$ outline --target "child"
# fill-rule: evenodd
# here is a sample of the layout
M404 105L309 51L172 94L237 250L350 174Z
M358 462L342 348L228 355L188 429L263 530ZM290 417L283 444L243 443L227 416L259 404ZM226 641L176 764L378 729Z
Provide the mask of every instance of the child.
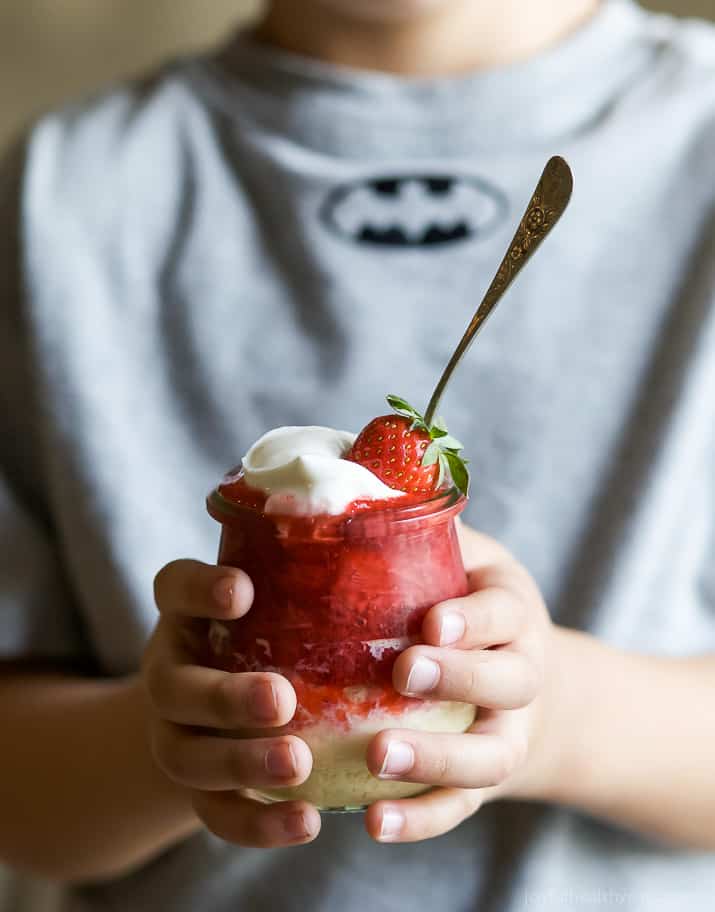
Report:
M179 62L152 79L42 119L4 171L1 345L3 575L0 788L0 858L67 884L66 910L351 910L567 908L710 909L715 889L715 703L714 461L715 319L711 212L715 193L715 34L709 26L654 17L627 0L272 0L261 24L213 56ZM402 691L479 705L474 731L457 737L389 731L376 737L367 754L372 772L435 785L423 797L372 804L365 816L324 817L304 802L257 805L239 789L305 780L312 758L302 740L270 735L295 709L291 685L277 675L227 675L189 664L178 636L185 617L238 617L251 608L252 583L243 572L214 566L218 530L201 508L205 491L265 429L293 423L358 429L381 410L388 391L424 403L493 274L544 164L553 152L567 157L577 178L572 208L500 308L451 386L442 408L473 461L473 498L462 540L472 593L430 610L420 642L397 660L394 683ZM218 739L216 730L260 724L264 739Z

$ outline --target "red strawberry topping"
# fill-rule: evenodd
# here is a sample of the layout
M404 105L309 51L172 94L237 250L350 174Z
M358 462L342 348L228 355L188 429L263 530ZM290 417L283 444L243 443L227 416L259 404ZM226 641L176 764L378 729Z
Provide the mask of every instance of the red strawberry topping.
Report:
M367 468L389 487L411 494L429 496L442 486L446 473L450 474L456 487L466 495L468 486L468 474L464 459L459 455L464 446L449 434L443 421L437 418L431 428L427 426L423 417L404 400L395 396L388 396L387 400L397 414L376 417L361 431L345 458Z

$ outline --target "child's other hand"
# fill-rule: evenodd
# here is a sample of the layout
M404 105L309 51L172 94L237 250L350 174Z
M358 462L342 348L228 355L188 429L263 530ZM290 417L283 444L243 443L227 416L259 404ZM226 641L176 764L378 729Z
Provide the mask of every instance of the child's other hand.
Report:
M393 670L393 683L398 692L430 699L471 703L480 708L474 725L465 734L443 734L391 729L378 734L368 747L367 761L372 774L384 778L428 784L439 787L417 798L375 802L366 813L366 826L372 838L392 842L418 841L443 834L477 811L483 802L510 793L510 785L521 777L535 741L535 727L541 713L541 691L553 627L538 589L526 570L497 543L466 528L461 529L462 552L469 575L470 595L436 605L425 617L422 630L423 645L413 646L400 655Z
M254 587L245 572L182 559L164 567L155 579L155 597L161 616L143 659L142 674L148 696L150 739L155 761L169 778L190 791L195 812L210 830L223 839L244 846L275 847L312 841L320 830L320 817L316 809L302 800L265 805L239 794L240 789L297 785L309 777L313 759L306 743L293 735L270 737L271 729L288 723L296 710L296 696L291 684L280 675L269 673L229 673L196 665L188 648L193 618L237 619L251 608ZM266 737L244 739L221 737L220 731L266 728Z

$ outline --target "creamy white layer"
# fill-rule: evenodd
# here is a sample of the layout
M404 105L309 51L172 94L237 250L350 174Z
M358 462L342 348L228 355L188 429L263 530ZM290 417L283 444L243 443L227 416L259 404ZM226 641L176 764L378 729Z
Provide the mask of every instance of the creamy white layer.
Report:
M398 714L372 714L366 719L353 719L348 731L322 721L296 733L310 745L314 760L312 773L305 783L291 789L262 790L261 795L273 800L305 799L322 809L360 808L376 800L408 797L426 791L429 787L422 784L377 779L368 771L365 761L367 746L376 734L388 728L401 728L425 731L453 733L466 731L475 719L475 706L456 702L428 702Z
M268 495L265 507L265 513L293 515L341 514L353 501L362 499L381 500L404 496L402 492L391 489L366 468L343 458L355 440L355 434L323 427L308 426L304 427L283 427L270 431L254 443L242 460L242 465L246 484Z

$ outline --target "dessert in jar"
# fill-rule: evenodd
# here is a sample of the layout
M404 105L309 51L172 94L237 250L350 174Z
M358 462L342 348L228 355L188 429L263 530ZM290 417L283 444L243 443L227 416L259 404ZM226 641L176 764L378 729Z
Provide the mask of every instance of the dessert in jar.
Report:
M314 768L305 783L291 788L264 789L254 795L264 800L306 799L322 810L359 810L376 799L406 797L427 790L426 785L373 778L365 764L366 747L374 735L385 728L408 728L439 732L464 732L474 721L475 707L461 703L418 699L397 694L391 683L392 666L399 653L420 639L421 620L434 603L466 594L467 586L454 521L466 504L466 474L459 444L439 421L431 427L402 399L387 397L396 413L373 420L358 436L324 427L285 427L268 432L251 447L238 470L226 476L208 498L208 511L222 526L218 563L242 568L253 580L255 595L251 611L238 621L210 623L206 662L230 672L274 671L287 677L295 689L298 707L291 723L272 733L294 733L311 747ZM243 736L265 736L265 732L242 732Z

